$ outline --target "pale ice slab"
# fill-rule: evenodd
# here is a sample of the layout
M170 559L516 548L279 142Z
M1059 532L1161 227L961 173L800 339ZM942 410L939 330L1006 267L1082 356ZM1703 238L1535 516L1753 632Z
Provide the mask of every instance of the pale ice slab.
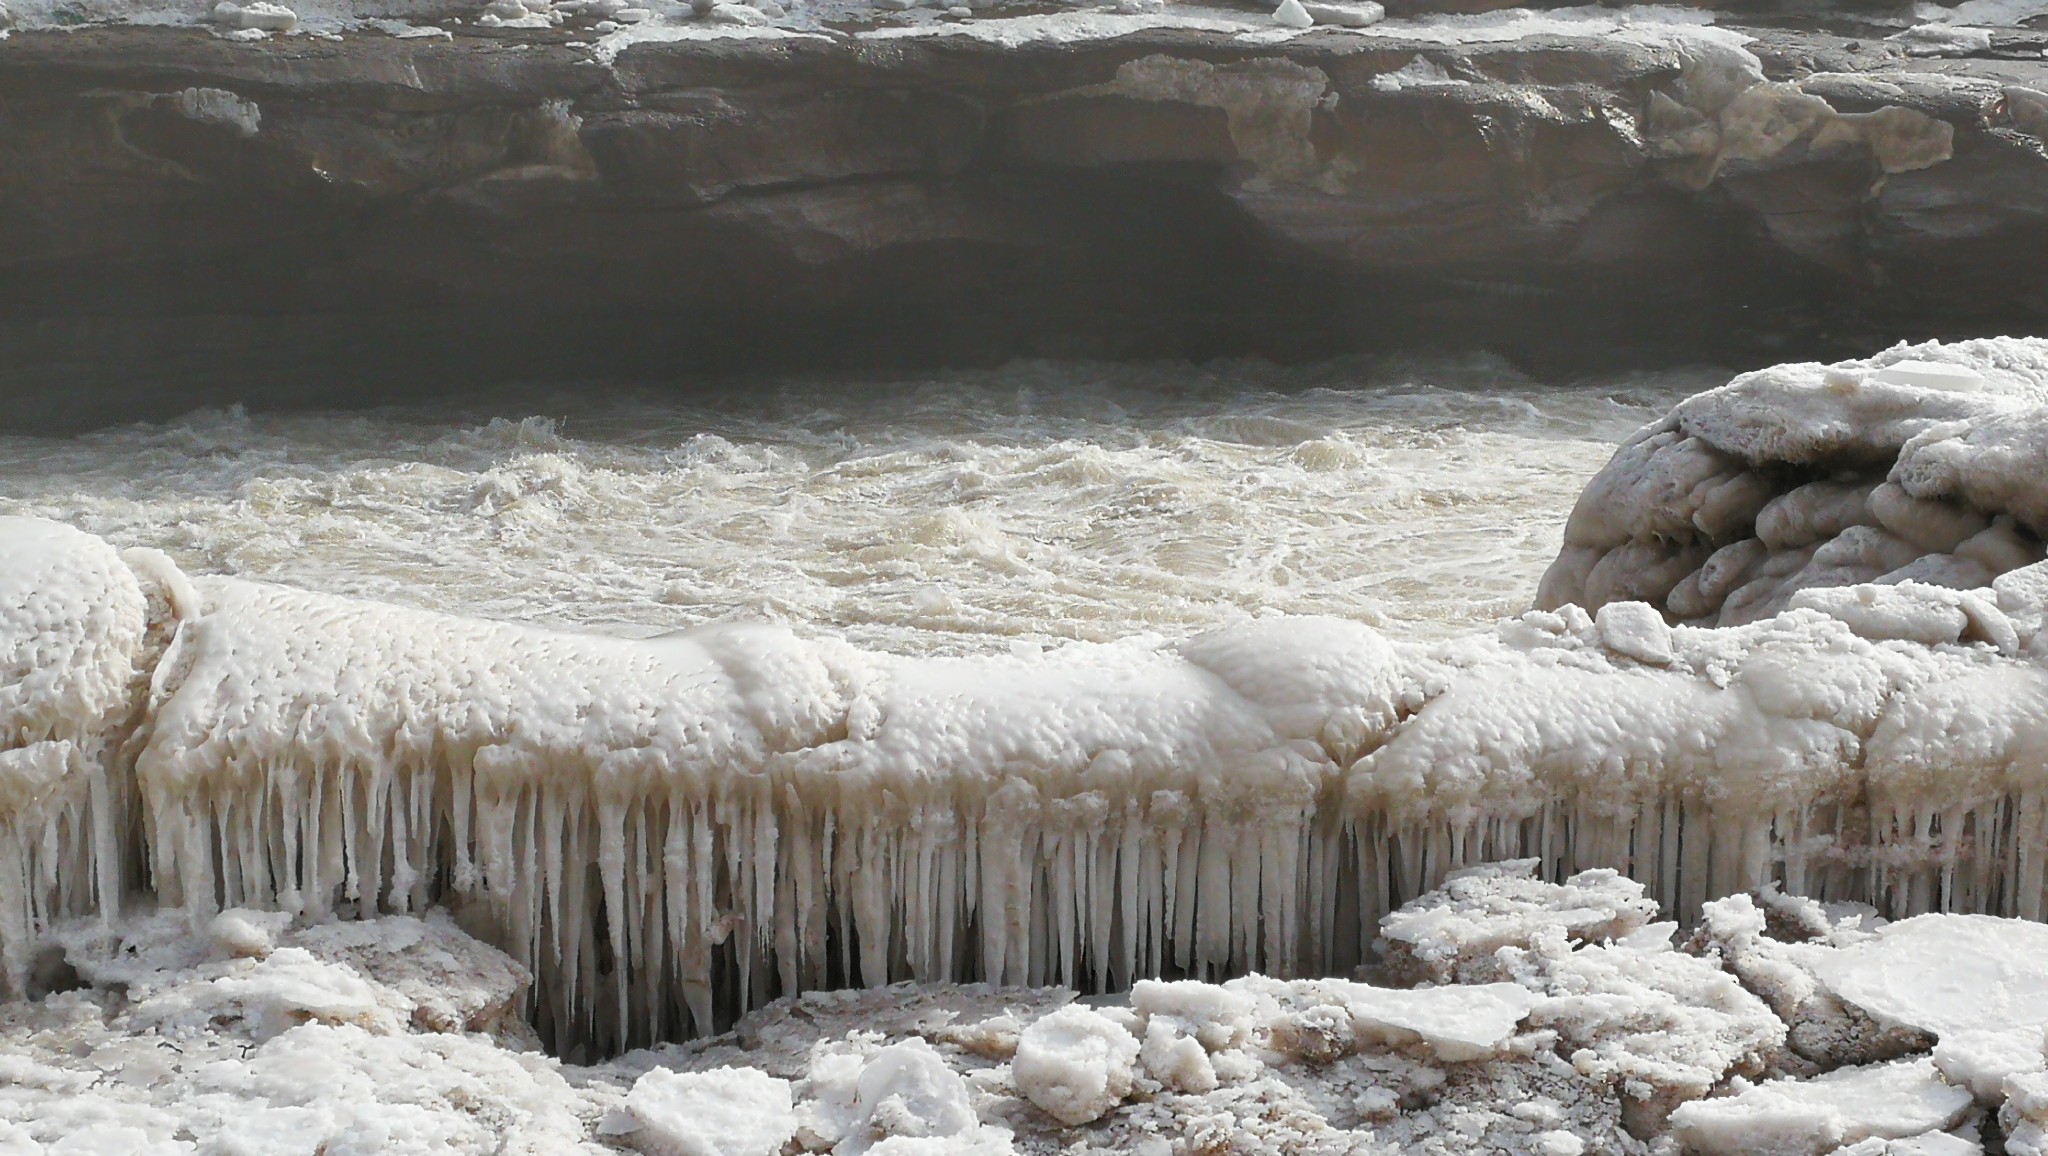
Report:
M1927 914L1889 925L1867 941L1843 949L1819 963L1816 970L1832 991L1881 1019L1917 1027L1946 1038L1954 1032L2033 1031L2037 1037L2048 1024L2048 925L1973 914Z
M1932 1060L1924 1058L1862 1068L1843 1069L1805 1081L1772 1081L1748 1087L1730 1096L1696 1101L1679 1107L1671 1116L1673 1132L1689 1151L1714 1156L1745 1154L1764 1156L1814 1156L1871 1138L1903 1139L1945 1129L1961 1121L1973 1102L1970 1092L1943 1081Z

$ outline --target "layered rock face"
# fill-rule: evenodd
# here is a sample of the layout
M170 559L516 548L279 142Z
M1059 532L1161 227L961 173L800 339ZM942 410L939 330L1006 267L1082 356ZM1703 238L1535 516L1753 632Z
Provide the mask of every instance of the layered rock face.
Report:
M917 35L766 30L616 44L581 30L456 27L454 39L359 34L236 42L186 27L15 31L0 62L0 422L71 427L223 401L332 402L522 376L660 375L740 368L957 364L1023 356L1315 355L1406 346L1488 346L1554 371L1677 355L1766 360L1902 332L2030 331L2048 314L2033 261L2048 242L2048 68L2025 30L2005 30L1973 56L1915 57L1853 21L1830 31L1618 23L1469 44L1427 26L1234 33L1105 16L1079 32L1026 15Z

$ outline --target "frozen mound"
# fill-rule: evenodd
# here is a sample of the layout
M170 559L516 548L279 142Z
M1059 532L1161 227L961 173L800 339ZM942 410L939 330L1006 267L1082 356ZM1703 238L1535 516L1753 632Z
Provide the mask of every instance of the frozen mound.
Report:
M1585 490L1567 525L1564 548L1541 583L1538 605L1551 609L1571 602L1593 611L1612 602L1647 601L1675 622L1739 626L1801 604L1800 593L1847 587L1918 584L1960 591L1981 590L2042 560L2048 508L2048 340L2002 338L1894 347L1864 361L1783 365L1742 375L1722 388L1689 399L1630 439ZM1857 616L1875 630L1931 642L1983 634L1968 600L1950 598L1943 624L1921 622L1912 600L1879 592L1806 603Z
M130 551L126 558L99 539L53 522L0 517L0 998L20 993L33 937L56 914L117 910L126 883L120 867L130 802L126 773L117 763L124 742L140 720L149 672L163 646L173 600L189 598L182 576L155 551Z

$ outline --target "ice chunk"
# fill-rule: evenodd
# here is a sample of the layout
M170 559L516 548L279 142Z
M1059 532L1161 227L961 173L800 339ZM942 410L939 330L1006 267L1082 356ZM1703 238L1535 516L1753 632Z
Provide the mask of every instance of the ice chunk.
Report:
M720 3L713 6L707 17L711 22L744 26L767 26L773 22L765 13L743 4L731 3Z
M130 1022L151 1028L168 1037L203 1032L226 1020L241 1021L250 1038L262 1042L304 1023L352 1024L383 1035L400 1030L401 1023L388 999L380 999L380 992L347 967L320 961L302 948L281 948L260 960L237 960L226 967L174 975L168 982L131 989L132 1009L127 1013Z
M1642 885L1609 868L1580 872L1559 885L1535 878L1536 860L1521 860L1466 869L1449 875L1438 889L1417 898L1381 920L1382 948L1391 971L1406 982L1481 983L1506 978L1497 956L1503 946L1528 947L1543 928L1558 928L1575 943L1619 940L1647 925L1657 912L1657 904L1644 896Z
M291 921L288 913L255 912L244 909L230 909L219 914L209 923L208 934L217 946L231 955L259 958L269 955L275 946L277 937Z
M1365 27L1383 20L1386 14L1383 6L1373 0L1358 0L1354 2L1318 2L1314 0L1302 0L1302 7L1316 24L1346 27Z
M1465 1062L1492 1055L1502 1048L1539 1000L1531 991L1512 983L1413 989L1379 988L1364 984L1350 984L1343 990L1358 1036L1397 1045L1418 1041L1445 1062Z
M1036 1106L1066 1125L1078 1125L1100 1118L1130 1093L1139 1043L1124 1027L1085 1007L1069 1006L1038 1019L1020 1034L1011 1066L1018 1090Z
M857 1080L853 1124L834 1149L836 1156L858 1156L869 1152L912 1151L912 1146L881 1147L892 1138L972 1141L980 1126L965 1081L922 1039L912 1039L883 1048L866 1061ZM956 1151L958 1145L933 1147L933 1152Z
M1779 1080L1751 1086L1730 1096L1697 1101L1677 1107L1670 1119L1673 1134L1692 1152L1712 1156L1770 1152L1774 1156L1815 1156L1869 1138L1906 1138L1948 1128L1961 1120L1973 1104L1970 1092L1944 1082L1931 1059L1923 1058L1867 1067L1843 1069L1805 1081Z
M1303 6L1301 0L1283 0L1272 16L1274 22L1288 28L1305 29L1312 27L1315 22L1313 18Z
M2031 1030L2038 1036L2048 1025L2048 925L1976 914L1926 914L1885 926L1870 940L1844 948L1819 962L1815 971L1833 992L1883 1021L1908 1025L1948 1038L1952 1033Z
M265 0L252 0L247 4L240 4L232 0L222 0L211 10L211 20L231 28L245 31L288 32L297 27L298 17L292 9Z
M2002 1101L2004 1081L2009 1077L2048 1070L2048 1056L2044 1056L2043 1031L2036 1026L2008 1030L1966 1030L1945 1032L1933 1052L1934 1064L1950 1082L1971 1090L1980 1103L1994 1107Z
M1212 1091L1219 1086L1219 1079L1209 1054L1200 1041L1185 1033L1182 1023L1170 1017L1160 1016L1145 1023L1141 1056L1147 1073L1155 1080L1169 1089L1190 1093L1202 1093Z
M1131 1006L1144 1021L1165 1016L1176 1020L1209 1051L1218 1051L1241 1046L1248 1042L1255 1024L1255 1003L1249 996L1227 987L1191 981L1165 981L1145 980L1136 984L1131 993Z
M751 1068L725 1068L683 1074L658 1067L637 1079L627 1097L624 1106L638 1128L631 1135L635 1147L651 1156L778 1156L797 1130L789 1082Z
M1859 636L1875 640L1896 639L1931 645L1958 642L1969 624L1968 617L1955 601L1935 595L1932 589L1908 581L1897 585L1864 585L1799 591L1791 596L1790 607L1817 610L1845 623Z
M1673 660L1670 628L1655 608L1644 602L1613 602L1601 607L1595 616L1603 645L1620 655L1653 665L1665 665Z
M1879 382L1958 392L1973 392L1983 388L1985 379L1982 373L1966 365L1922 360L1900 360L1878 369L1873 379Z

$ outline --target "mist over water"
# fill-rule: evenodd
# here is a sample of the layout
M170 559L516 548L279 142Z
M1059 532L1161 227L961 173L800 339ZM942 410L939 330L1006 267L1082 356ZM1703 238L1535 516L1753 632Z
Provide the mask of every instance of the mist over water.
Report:
M250 414L228 409L64 439L0 436L0 511L61 519L120 544L158 546L189 571L230 574L447 611L639 635L720 619L773 620L899 653L954 653L1157 631L1175 636L1265 612L1341 614L1412 637L1453 634L1526 607L1579 489L1625 436L1684 396L1727 379L1719 370L1693 369L1556 386L1532 382L1495 359L1477 356L1424 363L1337 363L1286 370L1261 363L1117 365L1038 363L893 381L773 380L681 397L607 387L531 391L479 401L336 413Z

